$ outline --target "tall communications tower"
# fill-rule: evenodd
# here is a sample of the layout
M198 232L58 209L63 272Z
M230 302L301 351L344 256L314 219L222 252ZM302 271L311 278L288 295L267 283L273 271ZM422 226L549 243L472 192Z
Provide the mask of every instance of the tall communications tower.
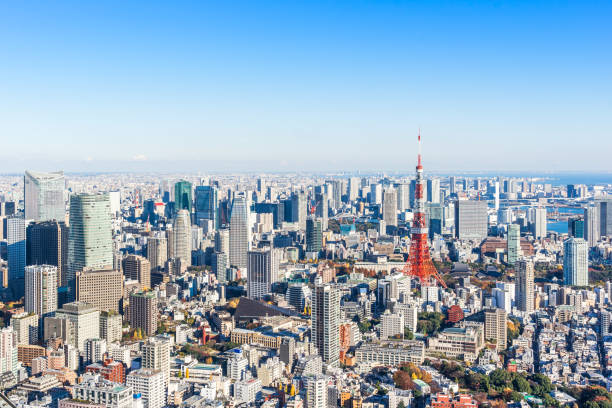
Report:
M433 264L429 250L428 243L428 229L426 224L423 176L423 168L421 160L421 137L419 130L418 139L418 162L416 168L415 209L411 232L411 242L408 260L403 270L403 274L418 278L422 285L434 285L436 281L446 288L446 285Z

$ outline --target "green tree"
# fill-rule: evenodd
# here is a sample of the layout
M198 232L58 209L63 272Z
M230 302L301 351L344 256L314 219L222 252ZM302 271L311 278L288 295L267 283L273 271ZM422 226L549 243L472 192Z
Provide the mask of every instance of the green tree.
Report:
M525 393L531 393L531 388L529 383L526 378L519 374L515 376L512 382L513 389L518 392Z
M493 386L498 387L505 387L509 383L511 379L511 375L507 371L499 369L495 369L490 375L490 382Z
M414 339L414 335L412 331L411 331L409 327L405 327L404 332L404 338L408 340L412 340Z

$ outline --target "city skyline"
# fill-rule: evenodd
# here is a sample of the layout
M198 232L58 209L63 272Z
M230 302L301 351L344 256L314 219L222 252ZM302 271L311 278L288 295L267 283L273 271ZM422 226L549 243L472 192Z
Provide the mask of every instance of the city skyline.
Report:
M416 147L413 141L418 127L423 127L425 163L430 171L609 171L608 152L612 150L612 124L608 117L611 57L605 51L611 33L606 28L610 4L598 3L561 5L546 1L535 4L469 4L362 3L310 4L241 3L230 6L190 4L84 4L68 2L59 4L3 5L0 33L7 41L0 48L3 54L0 108L4 141L0 156L0 172L21 172L35 161L42 170L90 171L411 171Z

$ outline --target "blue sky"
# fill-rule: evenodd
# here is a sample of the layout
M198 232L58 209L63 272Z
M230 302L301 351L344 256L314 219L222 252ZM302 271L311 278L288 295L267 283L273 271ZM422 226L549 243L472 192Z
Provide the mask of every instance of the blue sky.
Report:
M143 170L177 171L412 170L415 163L417 128L422 128L426 169L445 171L487 170L500 171L612 171L612 3L582 1L457 1L217 2L67 2L30 1L0 3L0 171L64 169L68 171Z

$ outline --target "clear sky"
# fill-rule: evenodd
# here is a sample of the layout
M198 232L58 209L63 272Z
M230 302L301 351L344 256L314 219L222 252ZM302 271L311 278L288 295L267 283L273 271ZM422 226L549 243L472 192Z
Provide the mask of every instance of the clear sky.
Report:
M484 170L503 171L612 171L612 1L388 1L249 1L214 2L146 1L7 1L0 3L0 172L63 169L69 171L148 170L173 171L414 170L417 128L422 128L426 169L442 171Z

